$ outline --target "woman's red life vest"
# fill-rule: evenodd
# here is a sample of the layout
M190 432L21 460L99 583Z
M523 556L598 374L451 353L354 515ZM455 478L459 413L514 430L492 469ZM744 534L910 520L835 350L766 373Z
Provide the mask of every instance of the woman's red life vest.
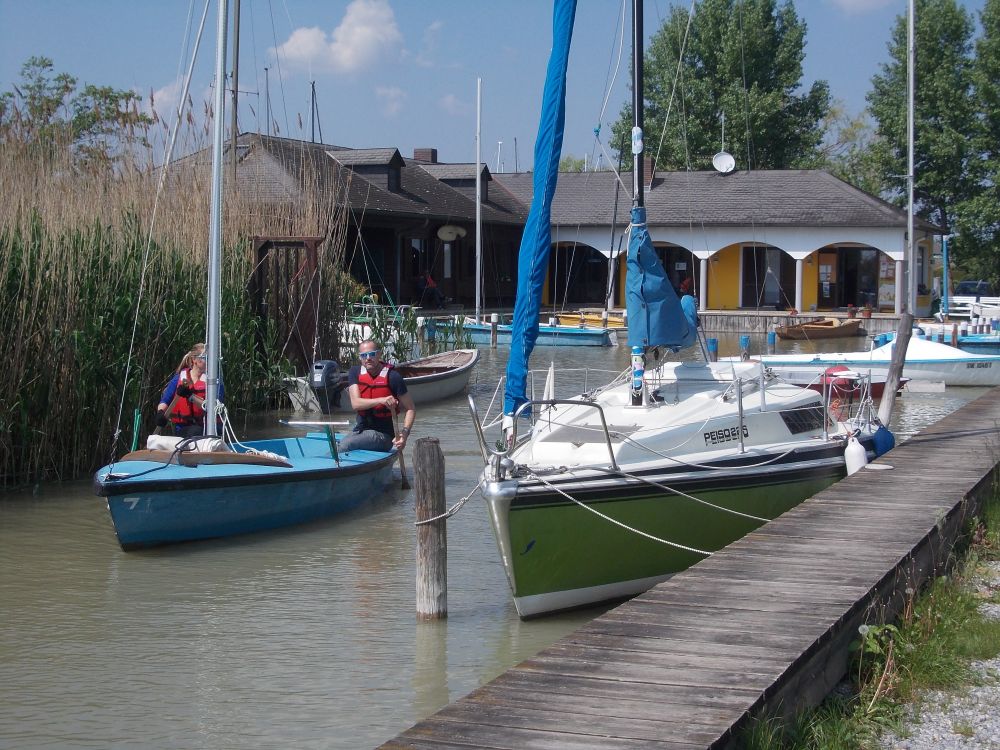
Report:
M366 368L362 366L358 378L359 394L362 398L371 399L377 399L393 395L388 383L389 373L394 366L385 364L376 376L372 377ZM398 413L398 409L391 409L381 404L369 409L357 411L362 416L370 416L380 419L391 419L394 414Z
M170 419L176 424L186 425L202 423L205 413L201 404L205 401L207 391L205 381L200 379L192 384L191 379L191 373L185 369L180 372L178 380L178 386L183 383L189 385L194 393L189 397L176 397ZM196 402L195 397L201 400Z

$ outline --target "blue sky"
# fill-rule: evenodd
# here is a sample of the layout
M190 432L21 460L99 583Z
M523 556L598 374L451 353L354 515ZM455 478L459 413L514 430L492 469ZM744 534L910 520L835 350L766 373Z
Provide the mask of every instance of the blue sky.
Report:
M441 161L475 161L476 78L483 78L482 157L495 170L499 157L506 172L514 169L516 139L517 164L522 170L530 164L549 43L551 4L543 0L242 0L240 129L264 131L265 66L272 112L283 135L310 138L310 81L315 81L319 111L317 130L325 142L354 147L397 146L406 157L417 147L437 147ZM193 12L195 29L205 1L196 0L196 8L180 0L0 0L0 91L17 82L22 63L33 54L53 58L56 71L74 74L81 82L135 89L148 100L151 91L160 114L174 111L180 80L190 58L183 48L189 15ZM823 78L851 112L860 112L873 75L888 58L886 46L895 17L906 12L907 0L795 0L796 10L808 26L804 83ZM564 153L594 160L601 151L594 143L593 128L601 121L605 141L627 95L627 49L602 118L607 81L614 65L621 0L579 0L571 57ZM198 117L210 96L214 48L215 11L212 7L192 86ZM646 0L646 35L657 29L672 4L690 5L689 0ZM984 0L960 0L966 8L978 15Z

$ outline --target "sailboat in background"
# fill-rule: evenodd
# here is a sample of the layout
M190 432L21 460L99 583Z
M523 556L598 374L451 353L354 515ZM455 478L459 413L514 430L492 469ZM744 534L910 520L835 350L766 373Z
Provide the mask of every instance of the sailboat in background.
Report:
M216 86L208 272L207 355L206 437L186 440L166 439L130 453L98 470L93 478L96 493L107 498L108 509L121 547L127 549L240 534L305 522L353 509L389 486L397 454L356 450L341 454L331 424L317 423L324 431L305 435L226 444L217 434L215 414L225 412L217 407L221 334L222 173L224 86ZM224 81L226 65L227 0L219 0L215 81Z
M678 299L656 254L647 229L642 184L642 2L633 0L634 193L627 264L628 335L634 366L605 386L571 399L529 400L525 394L528 361L538 333L538 309L551 240L549 210L557 181L564 115L565 78L576 0L555 0L552 47L535 155L534 195L519 255L518 292L506 384L502 449L487 440L473 400L469 403L485 464L482 491L518 613L526 617L632 596L709 555L846 475L848 453L854 467L867 460L866 447L851 436L859 426L833 422L821 393L780 382L756 363L658 362L659 352L683 348L696 342L698 321L693 297ZM531 414L534 423L520 436L519 425ZM871 445L871 427L863 443Z

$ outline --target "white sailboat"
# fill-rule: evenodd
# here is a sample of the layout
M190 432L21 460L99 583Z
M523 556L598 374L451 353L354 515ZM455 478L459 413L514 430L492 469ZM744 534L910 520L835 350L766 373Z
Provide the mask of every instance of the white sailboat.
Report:
M556 177L548 170L560 157L564 76L575 7L575 0L555 0L555 30L539 135L553 151L536 157L534 198L520 254L518 303L527 313L514 323L526 327L526 343L511 345L505 411L510 428L500 449L485 438L473 401L469 399L484 460L483 494L518 613L527 617L634 595L700 560L846 475L846 450L865 460L866 448L852 437L852 426L832 421L821 393L780 382L754 363L660 362L654 353L693 344L697 322L692 297L678 300L655 253L646 226L642 187L642 3L633 0L634 201L628 260L629 343L633 346L633 369L604 386L571 399L529 400L523 389L541 284L520 286L533 267L532 254L547 253L550 241L547 211ZM529 428L519 426L530 413L535 419ZM871 433L862 440L871 449Z

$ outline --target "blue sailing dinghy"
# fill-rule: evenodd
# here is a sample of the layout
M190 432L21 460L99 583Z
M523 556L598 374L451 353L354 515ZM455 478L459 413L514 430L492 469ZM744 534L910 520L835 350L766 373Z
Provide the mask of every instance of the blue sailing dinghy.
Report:
M126 549L241 534L306 522L352 509L382 492L391 481L396 452L340 451L330 423L322 424L323 433L254 441L226 443L216 435L216 418L205 416L206 437L188 439L162 438L147 443L147 450L134 451L98 470L94 479L96 494L105 497L120 545ZM207 355L205 413L224 418L224 410L217 400L221 335L222 156L224 116L216 117L213 142L211 208L208 263ZM220 0L215 80L225 80L227 2ZM215 112L224 113L225 99L222 86L216 89Z
M200 451L196 449L180 450L140 450L126 455L121 460L99 470L94 479L96 493L107 498L108 507L121 548L128 549L242 534L304 523L355 509L368 499L378 496L392 481L392 466L397 454L357 450L333 455L327 434L311 433L304 436L250 441L232 451Z

